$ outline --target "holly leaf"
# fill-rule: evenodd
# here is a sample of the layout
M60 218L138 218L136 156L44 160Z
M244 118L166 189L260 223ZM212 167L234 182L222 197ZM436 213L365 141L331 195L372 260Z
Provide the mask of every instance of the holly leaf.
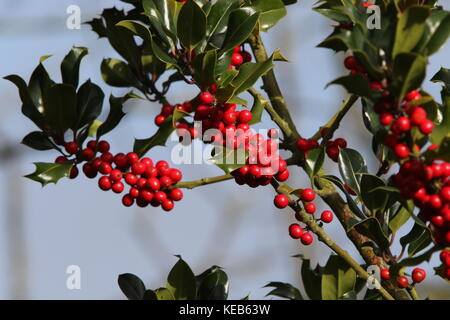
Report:
M308 152L306 156L305 163L305 169L307 173L310 177L312 177L317 174L322 167L325 159L325 152L324 148L317 148Z
M56 184L61 178L65 177L69 177L71 169L74 165L71 163L47 163L37 162L33 164L37 167L36 168L35 172L25 176L25 177L35 181L40 182L43 187L50 183Z
M195 1L187 1L182 7L179 14L178 18L177 27L177 34L180 41L184 48L191 50L205 37L206 33L206 15L200 7Z
M357 276L355 271L342 258L336 255L330 255L326 265L323 271L321 288L323 300L337 300L339 299L349 292L352 291L355 285Z
M118 279L118 283L121 290L129 300L142 300L146 292L145 286L140 278L129 273L119 275Z
M176 300L194 300L196 297L196 284L195 277L192 271L188 265L180 256L178 261L172 269L169 274L167 280L167 288L173 295Z
M247 2L251 7L260 12L260 15L258 20L259 24L260 30L267 31L280 21L280 20L286 16L286 9L284 3L280 0L273 0L269 1L265 0L248 0Z
M254 9L249 7L243 7L235 10L231 12L228 23L227 30L224 41L222 47L221 52L225 52L236 47L244 42L249 36L255 27L257 23L260 13Z
M53 149L53 146L49 139L49 137L43 132L39 131L35 131L30 133L24 137L21 143L31 148L36 150L43 151Z
M77 98L75 89L72 85L62 84L55 84L48 89L44 96L44 118L47 125L55 131L59 133L63 133L68 129L75 125L77 113Z
M97 139L114 129L120 122L125 115L123 111L123 104L131 98L135 97L133 93L131 92L122 97L114 97L112 94L109 99L110 106L110 110L106 120L98 127L97 134Z
M303 300L303 298L300 293L299 289L295 288L295 287L288 283L278 282L271 282L264 286L265 287L272 287L276 288L269 292L266 296L277 296L283 298L285 298L291 300Z
M61 64L61 72L63 83L72 85L74 88L78 88L79 74L79 70L81 61L88 53L88 49L85 47L73 47L69 52L64 58Z
M79 128L94 121L100 114L103 106L104 94L100 87L93 83L88 79L84 84L79 87L77 94L77 118L75 128Z
M137 139L135 140L133 149L135 153L137 153L141 157L154 147L157 146L165 146L167 140L175 129L173 123L172 116L168 116L163 123L152 137L145 139Z
M228 174L241 167L245 164L248 154L246 150L242 148L235 150L217 146L214 150L216 153L214 157L208 160L208 162L213 164L220 168L227 174Z
M341 176L347 185L351 187L351 189L356 191L356 192L360 193L360 181L361 179L359 174L367 173L367 166L364 159L359 152L353 149L347 148L345 149L341 149L339 155L338 159L338 163L339 169Z

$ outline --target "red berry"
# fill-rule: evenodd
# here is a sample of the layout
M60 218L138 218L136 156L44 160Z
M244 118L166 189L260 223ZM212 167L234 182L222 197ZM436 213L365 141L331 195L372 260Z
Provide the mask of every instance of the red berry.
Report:
M122 153L119 153L114 156L114 162L118 168L124 168L128 166L128 159L126 155Z
M139 191L139 198L140 198L144 200L149 203L150 202L151 202L154 196L154 194L150 191L146 189L142 189L144 190Z
M441 189L440 194L441 198L448 202L450 202L450 186L446 186Z
M143 158L142 158L140 162L146 166L146 168L153 167L153 163L152 159L151 159L147 157ZM130 163L132 163L131 161Z
M338 147L334 146L331 146L326 148L326 152L330 159L331 159L336 162L338 161L339 154L340 152Z
M422 134L423 133L424 135L428 135L432 133L434 129L434 125L433 121L429 120L425 120L420 124L419 128Z
M138 179L137 176L131 173L126 173L125 178L125 182L130 185L131 185L131 186L136 184Z
M428 202L432 208L438 209L441 208L442 204L442 201L440 196L438 195L431 195L429 200Z
M249 174L254 177L256 178L260 178L262 176L261 167L257 165L251 165L249 168Z
M400 116L394 123L394 127L395 129L400 131L403 132L409 131L411 127L409 118L408 118L404 116Z
M410 152L410 150L408 146L404 144L396 144L394 148L394 152L397 157L401 159L406 158L409 156Z
M163 203L162 201L162 205L161 205L164 211L171 211L174 207L174 202L172 200L168 199L166 199L166 201L165 199Z
M75 165L73 168L72 166L69 177L70 179L74 179L78 176L79 172L78 168Z
M106 191L110 190L112 186L112 184L110 178L106 176L104 176L100 178L98 182L99 186L100 189Z
M147 184L148 180L144 178L143 179L142 177L138 179L136 183L136 186L139 190L145 188Z
M231 59L231 65L237 67L241 65L244 61L244 60L241 54L239 53L233 53Z
M281 172L277 173L275 177L277 181L282 182L286 181L289 177L290 174L288 169L285 170Z
M398 287L402 288L406 288L407 287L409 283L408 284L408 279L404 276L398 276L397 279L397 283Z
M275 196L274 201L275 206L280 209L286 208L287 207L289 203L289 199L286 195L282 194L278 194L280 195Z
M60 156L55 159L55 163L59 163L57 164L63 163L68 161L68 159L64 156Z
M132 165L138 162L139 161L139 157L136 153L132 152L131 152L127 154L128 162L128 163Z
M388 280L390 279L390 275L389 270L388 268L383 268L380 273L382 279L384 280Z
M146 168L146 165L141 162L135 162L131 167L131 172L136 175L141 175L145 172Z
M82 158L87 161L88 161L92 160L95 156L95 151L93 149L89 148L85 148L84 150L83 148L81 155L82 153Z
M130 187L129 195L133 198L138 198L139 194L139 189L138 189L134 187L132 187L131 189Z
M301 138L297 140L297 148L302 151L308 151L310 149L310 145L307 139L305 139Z
M314 214L316 210L316 205L313 203L309 203L304 206L305 207L305 211L310 214Z
M305 245L309 245L313 242L313 238L311 234L309 233L304 233L302 234L300 239L302 244Z
M82 168L84 173L86 177L91 178L91 179L96 177L98 172L93 167L90 163L85 163Z
M131 196L127 194L128 195L124 195L122 199L122 202L124 206L129 207L133 205L134 204L134 200Z
M200 93L199 98L202 103L208 105L212 103L213 101L213 97L210 92L205 91L205 92Z
M117 169L115 169L111 171L110 175L110 179L115 182L120 181L122 179L123 175L121 171Z
M347 141L345 139L341 138L337 138L334 142L337 147L342 148L342 149L347 147Z
M422 95L416 90L414 90L410 92L405 96L406 100L411 101L413 100L422 98Z
M98 169L100 173L104 174L105 175L110 174L112 170L112 168L110 164L106 162L102 162Z
M303 232L303 231L302 227L298 224L291 224L289 227L289 235L294 239L298 239L302 236Z
M183 194L182 190L178 189L171 189L169 195L170 199L172 199L174 201L178 201L182 200L183 196Z
M315 193L312 189L306 188L308 189L303 189L301 193L301 197L302 201L306 202L310 202L314 200L315 198Z
M69 142L65 144L65 150L70 154L74 154L78 153L79 149L79 147L77 143L75 142Z
M158 191L159 190L161 186L160 185L160 181L156 178L149 178L146 182L146 184L147 188L154 191Z
M447 260L447 257L450 257L450 250L442 250L440 254L440 258L441 262L445 264ZM450 265L447 265L447 267L450 267ZM450 260L447 261L450 262Z
M177 183L177 182L181 181L182 177L182 172L180 170L173 168L171 168L169 172L169 176L173 183Z
M110 152L106 152L102 154L100 158L103 161L108 163L112 163L114 161L114 157Z
M420 268L415 268L412 272L412 278L414 282L415 283L419 283L423 281L426 277L426 271Z
M322 212L321 217L321 221L325 222L323 223L328 223L332 222L333 218L333 213L331 211L327 210L326 210Z
M112 185L112 189L114 193L119 193L123 192L124 188L124 186L122 182L118 181L119 182L116 182Z
M157 191L154 195L154 201L155 201L161 204L167 199L167 194L165 192L161 191Z
M238 116L237 117L237 112L231 111L226 111L223 116L223 122L228 125L234 124L237 120Z
M172 186L173 182L171 178L167 176L164 176L160 178L160 182L161 188L167 189L165 188L168 188L171 184Z
M249 52L245 51L241 51L240 53L243 59L243 61L244 63L249 62L252 60L252 56Z
M98 146L98 150L100 153L104 153L109 152L110 148L110 146L108 142L103 140L99 142L97 148Z
M252 119L252 113L248 110L243 110L239 112L238 121L241 123L247 123L251 121Z
M268 137L273 139L277 139L279 136L278 130L274 128L270 128L272 129L269 129L267 133Z
M423 108L419 107L415 107L411 113L410 115L412 123L415 125L421 125L426 119L427 121L427 114L425 110Z
M391 113L383 112L385 113L381 113L379 118L382 125L387 126L391 125L394 119L393 115Z
M358 65L357 66L356 58L355 60L354 56L349 56L345 58L344 63L345 67L350 70L356 69Z
M165 122L166 118L165 116L161 115L157 115L154 120L154 123L158 126L160 126Z
M96 150L97 146L97 142L94 140L90 140L89 142L88 140L87 147L88 148L89 148L93 150Z

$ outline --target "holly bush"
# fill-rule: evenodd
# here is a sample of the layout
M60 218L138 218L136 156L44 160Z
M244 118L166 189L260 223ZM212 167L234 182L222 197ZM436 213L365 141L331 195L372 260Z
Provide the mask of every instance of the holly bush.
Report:
M295 222L287 228L290 236L304 246L313 244L316 239L334 252L324 266L312 267L309 259L302 255L295 256L301 261L302 284L309 299L419 299L414 287L426 279L426 271L416 266L431 259L433 254L440 255L440 265L433 266L437 276L448 282L450 276L450 69L443 68L429 80L442 87L441 96L436 99L422 89L429 58L443 47L450 33L450 13L442 8L436 0L318 0L313 9L331 21L331 34L317 46L345 54L343 64L349 71L328 85L341 85L348 93L348 98L311 138L302 136L293 120L275 74L274 66L288 61L279 50L267 52L260 34L271 30L287 13L296 0L121 0L131 5L131 10L105 9L99 17L87 22L101 39L105 39L122 58L105 58L99 66L103 80L110 86L131 89L125 96L109 96L109 116L103 121L98 119L104 103L104 92L88 79L80 85L79 68L88 48L73 46L61 63L62 83L55 82L45 70L43 56L28 82L16 75L6 76L19 90L23 114L36 125L36 130L25 136L22 143L38 151L55 150L59 155L54 162L35 163L37 169L26 177L42 184L56 183L63 178L76 179L80 168L89 179L97 178L100 189L121 194L124 206L158 207L170 212L183 197L183 190L234 179L237 184L257 188L267 186L274 189L274 205L281 209L289 207ZM166 287L150 291L137 276L126 274L119 276L119 286L129 299L226 299L228 295L228 277L220 267L214 266L197 276L181 258L169 273ZM184 147L197 139L212 147L210 162L223 171L222 175L194 181L182 181L182 172L163 159L155 161L144 155L155 146L164 146L171 135L177 135ZM136 139L129 153L111 153L111 144L103 138L123 120L123 104L130 99L143 99L152 107L159 106L161 112L155 119L155 133L147 139ZM361 120L373 137L367 144L378 160L378 169L370 172L363 156L348 145L345 139L333 135L350 109L362 106ZM362 265L327 234L326 223L339 223L364 261ZM198 88L198 95L183 101L169 102L166 97L175 82ZM303 299L300 290L287 283L271 282L266 286L274 288L269 294L289 299ZM303 187L287 181L292 170L304 170L311 184ZM268 128L267 134L258 133L251 127L259 122L266 112L278 128ZM322 167L326 161L336 165L341 176L328 175ZM410 221L414 221L411 230L398 239L394 235ZM331 209L317 214L315 203L323 201ZM400 253L392 252L397 239L402 248ZM287 159L279 154L280 149L290 154Z

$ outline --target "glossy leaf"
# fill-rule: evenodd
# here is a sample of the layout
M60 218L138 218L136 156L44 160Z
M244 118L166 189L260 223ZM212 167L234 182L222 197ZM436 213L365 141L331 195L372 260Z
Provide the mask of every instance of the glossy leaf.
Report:
M192 271L188 265L183 259L179 258L178 262L175 265L170 272L167 279L167 288L173 295L176 300L192 300L196 298L196 284L195 277Z
M36 171L26 176L25 177L38 182L44 187L46 185L50 183L56 184L60 179L65 177L69 177L71 168L73 167L72 163L62 163L58 164L54 163L46 163L38 162L33 164L36 166Z
M114 97L112 94L109 99L110 106L110 110L106 120L100 125L97 131L97 139L114 129L120 122L125 115L123 111L123 104L127 101L132 97L132 93L129 93L122 97Z
M417 51L425 55L430 56L440 50L444 45L448 39L450 35L450 12L442 10L433 10L430 15L426 21L425 29L421 40L418 46Z
M216 83L215 70L216 65L217 61L217 55L216 50L210 50L195 57L193 61L192 65L195 71L193 76L195 80L197 85L199 85L202 89L206 89L211 85Z
M206 33L206 16L203 11L195 1L187 1L182 7L179 14L177 25L177 31L178 37L182 45L186 48L191 50L205 37Z
M239 0L219 0L215 3L214 3L207 17L207 32L209 39L212 35L226 32L229 16L231 12L239 7Z
M253 125L261 122L262 115L264 110L264 102L259 99L260 98L255 97L254 100L253 105L251 109L252 116L252 120L249 123L249 125Z
M236 47L237 46L242 44L249 36L255 27L259 17L259 14L260 13L249 7L245 7L243 8L237 9L231 12L229 19L228 24L226 35L223 44L222 48L222 52L225 52Z
M140 157L144 155L151 149L156 146L165 146L167 140L175 129L173 123L172 116L166 117L166 119L153 136L147 139L137 139L135 140L133 149Z
M367 208L372 211L383 211L386 205L388 199L388 195L385 190L379 187L385 187L386 185L384 180L374 175L367 174L363 174L361 180L361 196L362 200Z
M397 231L411 218L410 214L406 208L403 207L390 219L389 224L389 228L391 231L393 233Z
M318 148L311 150L307 153L305 161L305 169L308 175L311 177L317 174L322 167L325 159L325 152L324 148Z
M272 287L276 288L269 292L266 296L277 296L283 298L284 298L291 300L303 300L303 298L301 295L299 290L291 285L291 284L280 282L270 282L264 287Z
M109 58L103 60L101 64L101 72L103 80L108 84L112 86L119 87L139 87L139 84L132 71L126 63L117 59Z
M47 150L53 149L53 146L49 139L49 137L44 133L40 131L35 131L30 133L24 137L21 143L33 149L42 151Z
M82 85L81 85L77 93L77 120L74 128L79 128L94 121L100 114L101 112L104 98L104 94L100 87L95 84L91 83L89 79Z
M74 88L78 88L79 74L79 70L81 61L88 53L88 49L85 47L73 47L63 60L61 64L61 72L63 83L72 85Z
M344 76L337 79L327 85L335 84L342 85L347 91L349 93L357 95L364 97L368 97L370 94L370 84L367 78L359 74L351 74L353 75Z
M263 0L248 0L247 3L253 8L260 12L259 20L259 26L262 31L267 31L276 24L284 17L286 16L286 9L284 3L280 0L269 0L271 1Z
M129 300L143 300L146 289L144 284L140 278L129 273L119 275L118 279L118 283L121 290Z
M243 166L244 165L248 155L248 152L244 149L241 148L236 150L223 147L216 147L215 149L216 153L213 158L209 159L208 161L223 170L227 174Z
M366 219L362 221L357 221L353 223L351 222L349 223L348 230L353 228L362 234L370 238L383 250L387 249L389 246L389 241L386 235L383 231L379 222L376 218L371 217Z
M427 60L426 57L420 56L416 54L410 53L398 53L394 60L393 74L394 72L394 86L395 92L398 96L402 98L410 91L416 89L420 87L425 77Z
M68 129L72 127L76 121L77 109L77 98L74 86L63 84L56 84L49 88L44 96L44 118L47 125L56 132L63 133Z
M331 255L328 260L323 271L321 288L323 300L337 300L342 297L349 292L353 290L356 280L356 272L340 257L335 255Z
M345 148L347 149L341 149L339 155L338 159L338 163L339 169L341 176L347 185L352 189L359 193L360 191L360 176L357 174L367 173L367 166L364 159L359 152L353 149Z
M399 53L404 52L408 52L412 50L419 42L425 30L425 22L428 17L430 13L429 8L422 6L414 6L409 8L399 16L399 20L397 24L395 40L393 51L393 57L396 57Z
M301 273L302 283L305 291L308 296L311 300L322 300L321 283L323 267L319 265L313 270L310 265L310 260L305 258L303 255L300 254L293 257L299 258L302 260Z
M213 272L210 273L203 279L198 287L198 291L197 295L199 300L226 300L228 296L229 282L227 274L222 270L220 268L216 268Z

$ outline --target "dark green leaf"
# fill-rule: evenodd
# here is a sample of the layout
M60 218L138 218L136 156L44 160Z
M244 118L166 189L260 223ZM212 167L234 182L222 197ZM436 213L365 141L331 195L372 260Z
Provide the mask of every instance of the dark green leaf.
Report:
M133 149L140 157L144 155L151 149L156 146L165 146L167 140L175 129L173 123L172 116L169 116L159 128L157 132L151 137L147 139L137 139L135 140Z
M53 146L48 137L46 134L40 131L35 131L30 133L24 137L21 143L33 149L42 151L47 150L53 149Z
M209 159L209 162L215 165L221 169L227 174L241 167L245 164L248 154L246 150L242 148L235 150L217 146L215 149L216 152L213 158Z
M364 159L359 152L353 149L341 149L339 154L338 161L339 169L341 176L347 185L351 187L351 189L359 193L360 193L360 176L357 174L367 173L367 166Z
M356 272L340 257L336 255L331 255L325 266L322 277L322 282L321 287L323 300L335 300L339 299L349 292L353 290L356 280Z
M197 295L199 300L226 300L228 296L229 283L227 274L222 270L220 268L216 268L214 271L207 275L205 279L202 280L199 286Z
M73 165L72 163L62 163L58 164L54 163L44 163L38 162L33 164L36 166L36 171L26 176L25 177L38 182L43 186L48 185L46 184L52 183L56 184L61 178L65 177L69 177L71 169Z
M395 92L398 96L402 98L410 91L416 89L420 87L425 77L426 71L427 58L416 54L410 53L398 53L394 60L394 65L393 69L394 75L394 86Z
M85 47L73 47L63 60L61 64L61 72L63 83L72 85L74 88L78 88L79 74L79 69L81 61L84 56L88 54L88 49Z
M129 273L119 275L118 279L118 283L121 290L129 300L142 300L146 291L144 284L140 278Z
M299 290L291 285L291 284L280 282L270 282L264 287L272 287L276 288L269 292L266 296L277 296L283 298L285 298L291 300L303 300L303 298L301 295Z
M150 289L146 290L142 299L143 300L158 300L158 298L156 294L153 290L148 290Z
M196 298L196 284L195 277L192 271L186 262L180 258L170 272L168 276L167 283L167 288L173 295L176 300L192 300Z
M317 148L308 152L306 156L305 163L305 169L308 175L311 177L317 174L322 167L325 159L325 153L324 148Z
M360 183L361 191L361 196L362 200L367 208L372 211L383 211L386 205L388 199L388 195L385 190L379 187L385 187L386 185L384 180L374 175L367 174L363 174L361 180L361 185Z
M437 52L445 43L450 35L450 12L442 10L433 10L430 15L426 21L425 30L421 40L417 47L417 51L422 53L424 55L430 56Z
M258 123L261 122L262 115L264 110L264 102L259 99L260 98L255 97L251 111L252 115L252 119L249 123L249 125L253 125Z
M110 110L106 120L100 125L97 131L97 139L114 129L120 122L125 115L123 111L123 104L128 100L133 97L132 93L129 93L122 97L114 97L112 94L109 99L110 106Z
M271 1L263 0L247 0L248 4L253 8L260 12L259 23L260 29L263 31L267 31L277 23L284 17L286 16L286 9L283 2L280 0L269 0Z
M212 35L226 32L227 25L230 13L235 9L239 7L239 0L218 0L212 7L208 15L207 20L207 31L209 39Z
M199 85L202 89L206 89L211 85L216 83L215 73L215 69L217 60L217 55L216 50L210 50L195 57L193 61L192 65L195 71L193 76L195 80L197 85Z
M242 44L249 36L255 27L259 17L259 14L260 13L249 7L245 7L232 11L229 18L227 30L225 38L222 47L222 51L225 52L236 47L237 46Z
M383 231L379 222L376 218L371 217L366 219L362 221L358 221L349 224L348 229L349 230L353 228L357 230L360 233L370 238L383 250L387 249L389 246L389 241L387 237Z
M103 60L101 64L101 72L103 80L108 84L112 86L119 87L140 87L140 86L132 71L126 63L117 59L109 58Z
M74 125L76 121L77 109L77 98L74 86L63 84L55 84L49 88L44 96L44 117L46 124L48 124L50 128L59 133L63 133Z
M360 74L351 74L353 75L344 76L337 79L328 84L329 85L334 84L338 84L343 86L347 91L349 93L361 96L366 97L370 95L370 83L368 79Z
M79 128L85 125L90 123L94 120L100 115L102 108L104 98L104 94L100 87L95 84L91 83L88 79L83 85L81 85L77 93L77 120L75 128Z
M395 58L399 53L404 52L408 52L412 50L419 42L424 32L425 28L425 22L428 17L430 13L430 9L426 7L422 6L414 6L407 9L407 10L400 14L399 20L397 24L395 41L393 51L393 57Z
M313 271L310 266L310 260L305 258L303 255L299 254L300 255L293 256L302 259L301 273L302 283L306 293L311 300L322 300L321 286L322 272L322 268L319 264Z
M203 11L195 1L187 1L182 7L179 14L177 25L177 34L180 41L183 46L188 49L191 50L205 37L206 33L206 16Z

